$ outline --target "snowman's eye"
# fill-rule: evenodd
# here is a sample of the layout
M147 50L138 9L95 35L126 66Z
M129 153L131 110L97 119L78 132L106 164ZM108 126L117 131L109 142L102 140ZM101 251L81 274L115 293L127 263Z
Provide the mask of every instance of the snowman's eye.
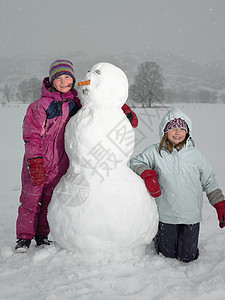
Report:
M99 75L101 74L101 71L97 69L97 70L94 71Z

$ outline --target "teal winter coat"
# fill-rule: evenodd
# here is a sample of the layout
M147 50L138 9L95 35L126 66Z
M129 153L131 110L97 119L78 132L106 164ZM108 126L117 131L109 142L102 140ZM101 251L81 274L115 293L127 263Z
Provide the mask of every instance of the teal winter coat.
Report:
M180 118L186 121L189 128L189 137L184 147L178 151L175 148L171 154L164 146L161 151L161 157L158 151L159 144L155 144L148 147L141 153L131 159L130 166L137 174L141 175L142 172L147 169L154 169L158 174L158 179L162 193L161 196L156 198L156 201L159 213L159 218L161 222L172 224L194 224L201 221L203 197L203 191L208 195L219 188L216 179L213 169L210 163L207 159L199 150L195 148L191 135L191 119L178 109L174 108L167 113L162 120L159 127L159 134L161 139L164 134L164 129L167 123L175 118Z

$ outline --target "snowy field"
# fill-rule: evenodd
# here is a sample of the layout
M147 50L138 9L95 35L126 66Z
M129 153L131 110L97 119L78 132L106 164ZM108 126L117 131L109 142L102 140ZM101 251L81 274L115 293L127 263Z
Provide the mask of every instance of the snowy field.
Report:
M0 299L21 300L31 299L50 300L60 299L111 300L129 299L134 300L225 300L225 229L219 228L215 209L209 205L206 196L204 202L199 245L200 251L200 256L198 260L188 264L156 255L152 243L147 249L145 256L121 261L104 260L98 261L77 256L70 252L61 249L55 244L38 249L33 242L28 252L24 254L13 254L16 239L15 234L15 221L17 216L18 200L20 193L20 175L24 148L22 138L22 122L27 106L0 107L0 129L1 133L0 162L0 209L1 213L0 224L0 231L1 235L0 244L1 255L0 260ZM193 127L193 137L197 146L210 160L215 170L220 187L225 194L225 140L224 136L225 122L225 104L180 104L176 105L192 119ZM157 109L135 109L140 121L139 126L136 130L136 142L135 155L147 146L158 141L158 126L162 117L169 108L159 108Z

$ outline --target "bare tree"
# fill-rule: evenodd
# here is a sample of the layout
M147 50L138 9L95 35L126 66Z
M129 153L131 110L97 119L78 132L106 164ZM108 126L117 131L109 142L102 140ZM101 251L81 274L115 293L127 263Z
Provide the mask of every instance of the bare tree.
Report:
M129 91L130 98L134 101L140 103L142 107L151 107L153 102L162 102L164 94L163 91L163 85L164 81L161 70L158 64L154 62L145 62L140 64L138 68L138 73L135 77L134 84L131 85Z
M18 86L17 96L18 100L24 103L29 103L39 98L40 97L41 87L41 82L39 79L35 78L31 78L31 79L27 81L25 80L21 82Z
M12 85L7 83L4 87L3 89L3 93L4 97L8 103L11 101L12 101L13 95L13 89Z

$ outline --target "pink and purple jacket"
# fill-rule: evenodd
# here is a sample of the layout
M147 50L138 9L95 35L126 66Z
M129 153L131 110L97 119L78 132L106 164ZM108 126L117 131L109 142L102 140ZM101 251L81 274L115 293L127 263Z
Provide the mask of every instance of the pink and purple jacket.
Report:
M23 128L23 138L25 142L25 152L24 163L28 163L28 159L38 157L43 157L43 158L48 180L48 176L53 177L49 174L52 172L62 176L68 170L69 162L64 146L64 135L65 127L69 120L81 107L75 88L66 93L62 93L55 91L53 92L49 91L50 85L47 77L43 81L41 98L35 101L29 105L24 121Z

